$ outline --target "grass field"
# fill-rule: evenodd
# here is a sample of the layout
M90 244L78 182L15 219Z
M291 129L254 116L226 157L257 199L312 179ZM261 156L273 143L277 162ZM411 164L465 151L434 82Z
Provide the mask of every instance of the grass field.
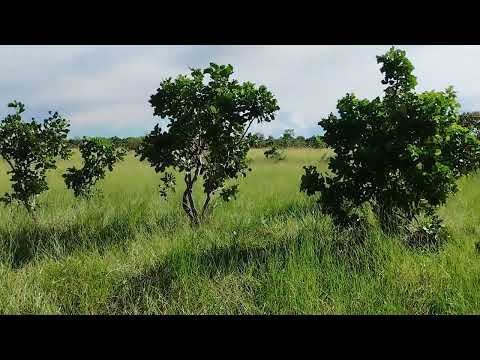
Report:
M465 314L480 313L480 255L474 246L480 239L480 174L460 181L460 192L440 211L452 234L451 240L435 251L409 247L401 237L385 236L374 224L362 230L339 229L316 209L314 200L298 192L303 165L316 164L325 169L327 153L323 150L288 150L286 160L277 163L264 159L262 149L250 152L253 170L246 179L240 180L238 200L228 203L218 203L212 219L198 230L191 229L180 205L181 192L174 193L166 202L158 194L159 176L145 163L141 163L131 155L99 185L104 194L89 201L77 201L64 185L60 175L70 163L61 162L58 170L50 174L51 189L40 198L42 206L34 222L22 208L0 207L0 313L75 314L418 314ZM0 193L9 189L5 164L1 162Z

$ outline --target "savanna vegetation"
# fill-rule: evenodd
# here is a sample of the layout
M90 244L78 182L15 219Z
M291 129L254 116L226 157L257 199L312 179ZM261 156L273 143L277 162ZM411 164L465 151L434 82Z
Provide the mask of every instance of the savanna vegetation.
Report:
M279 107L273 94L263 86L233 80L233 67L211 64L205 69L192 69L190 74L164 80L150 100L154 114L171 120L166 129L155 128L146 137L125 139L86 138L67 141L68 121L55 112L42 123L22 120L24 105L13 101L14 114L7 115L0 126L0 174L0 192L5 194L0 212L0 313L57 314L472 314L480 312L480 141L478 137L478 117L473 113L459 115L455 91L415 93L416 79L405 53L394 48L378 58L386 87L383 98L359 99L350 93L338 101L338 115L332 114L320 122L325 135L301 139L290 128L276 141L248 132L252 122L274 121Z

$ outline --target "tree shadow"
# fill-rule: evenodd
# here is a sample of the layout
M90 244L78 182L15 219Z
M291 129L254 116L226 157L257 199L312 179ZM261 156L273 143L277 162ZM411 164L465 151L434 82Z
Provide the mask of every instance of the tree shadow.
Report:
M290 218L303 218L309 215L315 215L315 216L319 214L320 208L317 203L313 203L309 206L300 203L292 203L287 205L279 207L263 209L261 217L266 221L283 220Z
M148 297L162 299L156 303L172 304L180 297L182 289L176 286L182 283L185 277L215 279L223 278L231 273L242 274L248 269L253 270L253 276L259 276L265 272L268 261L274 256L277 263L284 267L293 251L301 247L301 239L296 239L292 241L284 241L259 245L250 245L240 244L235 242L229 245L221 246L214 245L206 249L168 253L162 260L138 274L119 281L114 292L107 305L107 312L114 313L150 313Z
M64 226L59 226L55 224L34 222L24 224L13 229L0 228L0 240L5 260L15 269L21 268L29 263L41 254L56 258L62 258L80 249L95 250L102 254L109 248L113 246L126 250L129 243L140 230L148 234L158 230L158 228L151 226L150 222L140 220L132 221L128 211L114 215L106 224L98 218L94 221L78 222ZM166 214L155 220L159 227L170 227L175 225L176 221L173 215Z
M329 243L329 251L335 259L339 265L343 266L353 273L374 273L378 270L379 262L381 262L383 257L379 245L372 234L372 227L368 224L361 224L356 226L352 226L347 228L338 229L336 234Z
M110 299L107 303L107 312L120 313L152 313L152 304L159 304L161 311L156 305L153 311L162 313L175 307L189 282L200 278L216 280L232 275L241 275L247 273L256 278L261 278L268 270L269 263L273 261L277 269L286 268L289 260L295 255L301 254L302 249L309 245L320 262L327 251L341 265L353 272L364 272L368 273L377 271L379 260L374 258L378 252L371 250L376 246L370 233L371 228L365 225L343 229L334 229L332 237L312 236L311 229L307 227L299 230L295 235L279 239L270 238L258 243L244 243L234 240L228 244L192 247L180 250L176 249L169 252L153 265L133 276L119 279ZM303 216L313 210L294 204L265 214L267 222L292 216Z
M157 264L142 272L141 274L130 277L125 280L117 282L114 288L113 294L106 303L105 313L121 314L142 313L148 313L147 295L150 293L155 293L155 295L165 299L169 298L171 291L173 282L178 278L175 272L175 265L172 261L172 258L167 257L164 261Z

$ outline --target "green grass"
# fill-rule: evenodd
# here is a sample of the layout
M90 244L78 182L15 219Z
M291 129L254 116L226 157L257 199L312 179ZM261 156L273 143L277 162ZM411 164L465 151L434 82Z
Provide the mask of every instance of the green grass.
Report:
M237 201L218 204L210 221L198 230L191 229L180 206L181 188L165 202L158 194L159 175L131 155L99 184L104 196L78 202L64 185L60 175L69 164L61 161L59 169L49 175L51 189L39 199L43 205L35 223L23 209L15 207L0 207L0 313L75 314L141 314L148 313L171 314L471 314L480 312L480 255L475 249L475 243L480 240L480 174L460 181L460 191L440 212L450 229L451 239L436 251L408 247L401 237L386 236L374 225L361 230L338 229L315 208L314 200L298 192L303 165L316 164L325 170L327 153L321 150L288 150L286 160L278 162L264 159L262 149L250 152L253 170L246 179L239 180L240 192ZM0 193L9 189L5 164L1 163Z

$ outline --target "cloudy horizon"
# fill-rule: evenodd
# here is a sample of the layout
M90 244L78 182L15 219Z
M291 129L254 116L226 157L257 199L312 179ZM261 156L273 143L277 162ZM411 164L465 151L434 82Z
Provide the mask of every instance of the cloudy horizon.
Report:
M15 99L26 103L26 118L44 119L48 110L57 110L71 121L71 136L139 136L149 132L160 119L155 117L148 101L163 79L189 72L189 67L204 68L211 62L233 65L236 79L265 85L278 99L280 110L274 122L253 127L252 131L278 137L286 128L294 128L296 135L309 136L322 133L317 121L335 111L337 101L347 93L354 93L361 98L373 98L382 94L381 75L375 56L385 52L391 46L339 46L222 46L187 45L171 46L0 46L0 67L2 75L0 90L0 115L2 119L8 112L7 103ZM417 91L443 90L450 85L454 86L463 111L480 110L480 67L475 66L480 58L480 46L399 46L407 51L407 55L414 65L418 82Z

